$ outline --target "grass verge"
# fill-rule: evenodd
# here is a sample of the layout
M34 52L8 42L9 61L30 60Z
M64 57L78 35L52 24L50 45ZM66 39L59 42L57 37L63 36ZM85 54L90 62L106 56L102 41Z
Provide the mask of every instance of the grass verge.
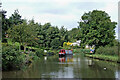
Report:
M116 55L111 56L113 55L105 55L101 54L103 55L99 54L95 54L91 55L89 54L85 54L86 57L88 57L101 60L114 62L118 62L118 56Z

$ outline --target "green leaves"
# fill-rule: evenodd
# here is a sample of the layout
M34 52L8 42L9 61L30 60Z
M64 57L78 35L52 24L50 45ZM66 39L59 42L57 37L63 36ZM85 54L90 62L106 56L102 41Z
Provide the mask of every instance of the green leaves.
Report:
M111 22L109 15L104 11L93 10L92 12L87 13L83 14L83 16L81 17L83 21L81 22L79 22L79 27L81 31L81 35L80 39L82 40L81 43L82 41L81 45L84 45L82 44L87 45L85 44L92 45L103 46L107 45L113 41L115 39L114 34L115 34L115 30L114 30L116 26L117 23L115 22Z
M20 18L23 16L20 15L18 10L15 10L14 13L15 14L12 14L9 18L9 22L10 20L11 25L17 25L23 23L24 20Z
M18 47L14 46L8 46L2 45L2 62L3 70L9 70L15 68L13 69L18 69L23 65L21 65L23 62L23 58L24 58L26 57L20 58L23 54L22 54L18 51ZM17 68L17 66L18 66L18 67Z
M51 46L53 49L58 49L61 44L59 39L54 39L53 41L52 39Z
M36 29L36 25L31 21L30 20L28 24L25 20L22 24L14 25L13 27L9 28L8 32L7 30L10 40L11 38L13 42L19 42L21 46L22 44L24 46L25 45L29 45L34 44L36 40L35 39L37 36Z

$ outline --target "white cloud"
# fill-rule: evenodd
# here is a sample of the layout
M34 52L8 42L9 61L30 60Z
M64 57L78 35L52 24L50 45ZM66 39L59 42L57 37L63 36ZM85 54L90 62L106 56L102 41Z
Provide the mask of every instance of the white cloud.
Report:
M112 3L106 3L106 6L100 10L103 10L110 15L108 16L111 16L111 20L113 21L117 21L118 19L118 3L116 2Z
M113 0L115 1L111 0L5 0L1 1L3 2L3 10L4 8L7 12L8 17L9 16L13 13L15 9L18 9L20 13L23 17L23 18L30 19L34 18L35 20L35 21L39 22L43 24L47 22L50 22L54 25L58 25L59 27L64 25L65 26L69 29L74 28L72 27L77 27L78 23L76 23L80 20L81 16L85 13L83 12L88 12L88 10L90 11L96 9L101 10L105 10L111 17L112 21L117 21L118 16L116 15L118 14L117 9L117 4L118 0ZM79 6L79 3L83 2L97 2L98 5L100 3L98 2L105 4L105 6L101 6L93 5L91 6L91 5L87 3L83 5L82 4L82 9L81 7L81 3L79 8L78 9L77 5L72 5L72 3L78 3L78 7ZM93 9L92 7L93 6Z

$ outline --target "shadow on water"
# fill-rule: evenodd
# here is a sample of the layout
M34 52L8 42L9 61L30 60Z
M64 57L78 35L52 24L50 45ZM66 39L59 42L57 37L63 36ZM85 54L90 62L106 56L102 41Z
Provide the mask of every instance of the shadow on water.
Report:
M120 65L114 63L102 61L92 59L84 57L84 55L80 54L82 55L77 54L75 55L68 55L64 57L52 56L46 56L37 61L30 65L28 69L19 71L11 71L3 72L3 78L116 78L120 77L119 75L120 71Z

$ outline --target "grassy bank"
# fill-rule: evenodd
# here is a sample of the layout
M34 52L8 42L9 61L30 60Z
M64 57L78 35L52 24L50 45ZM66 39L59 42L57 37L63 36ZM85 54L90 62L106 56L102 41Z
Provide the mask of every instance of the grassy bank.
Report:
M109 55L105 55L101 54L103 55L99 54L95 54L91 55L89 54L85 54L86 57L88 57L101 60L106 61L117 62L118 60L118 56L114 55L115 56Z
M105 49L101 48L99 49L96 52L94 55L93 53L90 53L90 49L81 49L81 48L76 48L76 49L73 49L73 51L74 53L81 53L84 54L86 57L97 59L104 61L116 62L117 63L118 62L118 59L119 58L117 54L117 48L116 47L109 48L107 47L107 49L106 49L106 46ZM107 50L107 51L106 50ZM101 53L100 53L101 52Z
M118 62L119 62L118 58L119 60L118 53L119 53L118 50L118 46L110 46L112 47L108 46L102 47L103 46L99 47L100 48L96 49L95 53L90 53L90 49L83 49L79 50L81 54L82 53L85 54L86 57L88 57L101 60L105 61Z

